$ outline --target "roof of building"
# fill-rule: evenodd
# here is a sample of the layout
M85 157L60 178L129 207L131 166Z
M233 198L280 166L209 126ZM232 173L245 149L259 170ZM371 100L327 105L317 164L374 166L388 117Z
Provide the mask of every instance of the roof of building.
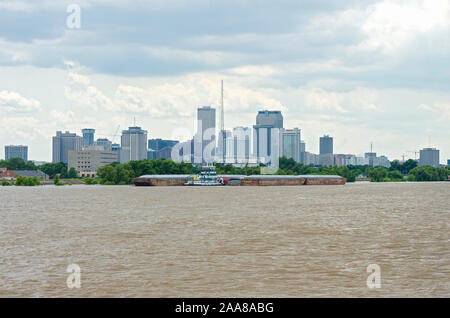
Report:
M49 176L43 172L39 170L12 170L13 173L19 176L31 177L48 178Z

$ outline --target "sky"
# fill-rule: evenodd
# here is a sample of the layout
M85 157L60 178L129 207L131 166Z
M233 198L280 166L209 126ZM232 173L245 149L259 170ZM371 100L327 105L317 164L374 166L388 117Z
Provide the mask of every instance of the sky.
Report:
M450 155L450 0L327 0L263 0L82 0L62 1L40 0L0 0L0 147L11 144L29 145L29 160L51 161L52 137L57 130L81 133L81 128L96 128L96 138L105 137L119 143L121 130L135 124L149 131L149 138L188 139L194 133L197 107L208 105L220 107L220 81L224 79L225 128L254 125L258 109L282 110L285 128L299 127L308 152L318 153L319 137L328 134L334 137L334 152L359 155L369 151L372 141L374 151L391 159L415 158L417 150L430 146L440 149L440 161L445 164ZM77 4L80 10L79 28L73 15L72 4Z

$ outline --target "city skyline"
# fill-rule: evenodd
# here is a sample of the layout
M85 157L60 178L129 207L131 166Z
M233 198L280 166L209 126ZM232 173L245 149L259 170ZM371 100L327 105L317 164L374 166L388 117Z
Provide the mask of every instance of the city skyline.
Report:
M57 131L78 131L83 127L95 127L97 136L112 139L117 127L129 127L136 116L152 138L176 139L181 134L195 134L195 113L199 105L210 105L219 110L221 93L220 80L225 82L225 129L252 125L256 111L263 109L277 109L284 113L285 127L299 127L308 150L317 153L319 148L318 136L325 134L334 136L334 153L364 154L369 151L371 141L377 153L384 153L390 160L416 157L414 152L430 147L440 149L440 163L444 165L450 156L450 137L448 126L450 115L450 92L448 87L450 43L448 36L450 25L450 9L448 1L360 1L331 1L325 6L317 2L300 3L292 1L287 7L268 3L255 5L234 1L216 4L195 1L177 6L123 0L110 6L94 1L79 1L82 14L80 29L71 29L66 24L66 3L49 3L39 0L25 5L22 1L7 0L1 3L0 36L0 123L4 129L0 133L0 146L26 144L29 148L29 159L51 162L51 144L47 139ZM201 20L202 16L215 17L215 25ZM128 18L126 22L117 18L125 11Z

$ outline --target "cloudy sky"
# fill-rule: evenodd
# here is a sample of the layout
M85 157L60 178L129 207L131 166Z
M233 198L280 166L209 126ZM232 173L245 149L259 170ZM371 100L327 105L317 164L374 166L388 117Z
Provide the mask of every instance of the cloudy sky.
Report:
M335 153L361 154L369 150L372 141L375 151L392 159L414 158L414 151L429 146L440 148L442 164L450 157L450 0L327 0L275 0L82 0L64 1L42 0L0 0L0 147L9 144L29 144L29 159L51 161L51 138L57 130L77 132L86 127L96 128L98 137L113 139L119 125L121 130L135 123L149 131L149 138L179 138L188 136L194 131L196 107L206 105L218 106L220 99L220 79L225 81L225 128L254 125L257 110L263 109L282 110L286 128L300 127L308 151L318 153L318 137L327 133L334 137ZM67 7L74 2L82 9L80 29L69 28Z

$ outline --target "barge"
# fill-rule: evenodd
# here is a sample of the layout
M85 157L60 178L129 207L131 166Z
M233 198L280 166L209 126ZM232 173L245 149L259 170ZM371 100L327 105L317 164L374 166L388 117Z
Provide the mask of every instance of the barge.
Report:
M229 186L290 186L313 185L341 185L346 183L346 179L340 176L334 175L288 175L253 175L249 176L241 175L216 175L217 181L220 185ZM195 176L191 175L144 175L132 180L133 183L137 186L178 186L191 185Z

